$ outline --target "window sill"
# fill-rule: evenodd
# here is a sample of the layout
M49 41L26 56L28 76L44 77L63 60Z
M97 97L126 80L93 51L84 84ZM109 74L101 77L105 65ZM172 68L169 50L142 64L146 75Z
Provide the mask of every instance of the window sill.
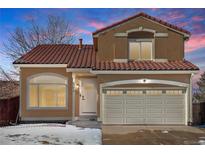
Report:
M27 107L27 110L68 110L68 107Z

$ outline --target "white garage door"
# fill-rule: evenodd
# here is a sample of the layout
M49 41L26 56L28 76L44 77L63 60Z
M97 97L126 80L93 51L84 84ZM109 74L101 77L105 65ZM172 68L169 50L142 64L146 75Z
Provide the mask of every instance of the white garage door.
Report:
M102 90L104 94L103 100L104 104L103 113L104 117L103 118L103 123L106 124L185 124L185 90L127 90L113 89L111 90L107 89Z

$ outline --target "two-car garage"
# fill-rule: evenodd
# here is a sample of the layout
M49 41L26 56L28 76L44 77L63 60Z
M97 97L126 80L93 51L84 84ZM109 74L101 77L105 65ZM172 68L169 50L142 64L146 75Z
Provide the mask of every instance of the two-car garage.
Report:
M108 89L104 88L103 91L103 95L102 99L103 103L103 124L180 124L184 125L186 120L185 111L186 106L185 103L185 97L186 89L181 88L179 89L168 88L166 89L137 89L129 88L125 89L115 88Z

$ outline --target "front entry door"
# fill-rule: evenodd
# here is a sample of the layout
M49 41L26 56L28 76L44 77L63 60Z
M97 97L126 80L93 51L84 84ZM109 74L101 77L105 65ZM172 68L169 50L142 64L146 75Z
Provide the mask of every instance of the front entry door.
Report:
M96 79L81 79L80 84L80 115L96 115L97 109L97 92Z

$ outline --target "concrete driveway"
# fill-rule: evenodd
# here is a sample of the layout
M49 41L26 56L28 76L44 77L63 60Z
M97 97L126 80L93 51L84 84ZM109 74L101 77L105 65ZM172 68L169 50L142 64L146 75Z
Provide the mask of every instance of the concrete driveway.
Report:
M108 145L108 144L115 145L180 145L201 144L205 144L205 129L201 129L193 127L187 126L129 126L103 125L102 128L102 143Z

